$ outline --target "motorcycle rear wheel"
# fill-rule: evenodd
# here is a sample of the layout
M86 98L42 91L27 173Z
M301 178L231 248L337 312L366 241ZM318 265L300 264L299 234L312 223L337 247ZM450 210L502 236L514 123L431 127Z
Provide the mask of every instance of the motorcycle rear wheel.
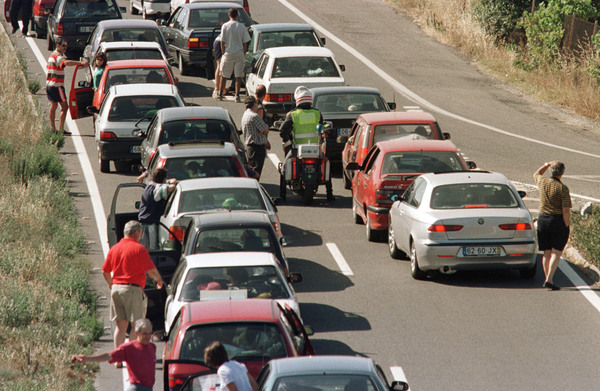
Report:
M312 204L314 196L316 190L313 185L307 185L303 190L302 197L303 195L303 200L305 205L308 205Z

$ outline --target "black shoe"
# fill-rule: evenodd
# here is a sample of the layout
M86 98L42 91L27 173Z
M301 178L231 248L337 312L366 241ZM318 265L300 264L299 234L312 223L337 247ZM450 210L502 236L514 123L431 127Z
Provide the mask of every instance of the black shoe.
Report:
M68 136L72 135L72 132L64 130L63 131L63 135Z
M327 196L327 200L330 201L334 201L336 199L334 195L332 194L328 194Z
M19 28L17 27L13 27L12 32L13 35Z
M557 286L551 283L547 282L545 282L544 285L544 287L549 289L553 291L560 290L560 287Z

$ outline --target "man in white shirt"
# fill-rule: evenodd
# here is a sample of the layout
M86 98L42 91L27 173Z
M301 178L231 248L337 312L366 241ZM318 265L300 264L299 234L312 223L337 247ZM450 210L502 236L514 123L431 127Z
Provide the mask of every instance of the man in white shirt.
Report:
M238 13L238 8L231 8L228 15L230 19L227 23L223 24L221 31L221 50L223 54L220 65L221 81L221 88L218 99L222 99L224 86L226 85L226 80L234 74L236 79L235 86L235 102L242 102L239 95L240 91L244 64L244 56L251 38L245 25L237 21Z

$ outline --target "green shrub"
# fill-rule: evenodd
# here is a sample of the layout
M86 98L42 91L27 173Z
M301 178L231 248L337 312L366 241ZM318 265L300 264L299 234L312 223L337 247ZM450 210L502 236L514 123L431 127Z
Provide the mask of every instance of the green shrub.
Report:
M30 80L28 81L28 85L29 91L33 94L37 94L37 92L41 89L41 85L39 81L35 80Z
M519 21L525 11L530 8L530 0L478 0L473 3L473 12L476 19L484 29L484 30L498 41L505 40L518 24Z
M16 175L22 182L27 183L33 178L45 176L55 179L62 179L64 175L64 169L57 149L54 145L42 144L38 144L29 146L23 149L18 157L14 161L14 170Z
M577 213L572 213L571 236L570 234L571 243L583 256L587 260L600 268L600 209L597 205L593 207L592 214L584 217Z

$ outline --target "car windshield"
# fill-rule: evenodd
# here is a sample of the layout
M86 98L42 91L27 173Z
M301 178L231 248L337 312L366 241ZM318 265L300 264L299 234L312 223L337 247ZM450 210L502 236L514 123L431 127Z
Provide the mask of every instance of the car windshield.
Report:
M190 190L182 193L178 209L179 213L192 212L199 212L213 210L246 210L250 209L267 210L261 194L257 188L209 188L211 189Z
M273 32L263 32L258 35L257 50L263 50L271 47L292 46L320 46L320 45L314 33L310 31L275 31Z
M193 247L193 253L201 253L241 251L261 251L275 253L277 246L274 237L265 228L255 227L233 228L225 227L225 228L205 230L200 233L197 237Z
M122 60L141 59L163 59L162 55L159 49L149 49L127 48L121 49L110 49L105 51L108 61Z
M131 41L140 42L138 41L147 42L155 42L160 44L161 42L158 29L148 28L121 28L115 29L105 30L102 35L101 42L110 42Z
M163 123L161 128L161 132L158 143L159 145L168 143L174 141L213 140L218 141L231 141L232 135L231 129L228 122L220 120L199 118L197 119L189 119L170 121Z
M231 156L210 156L212 157L198 158L197 157L171 158L167 159L164 167L167 169L169 178L174 178L180 180L195 178L212 177L240 177L240 170L236 168L234 160Z
M188 26L190 28L215 28L220 29L221 25L221 22L226 22L229 20L228 16L229 8L216 8L204 9L191 9ZM247 27L250 27L253 23L247 13L242 9L238 9L238 16L237 21L243 24Z
M401 174L410 173L445 172L456 171L466 171L461 158L456 152L446 151L416 151L414 152L390 152L385 154L382 166L381 175Z
M300 390L323 391L377 391L377 388L370 377L365 375L341 374L317 374L313 375L297 375L286 377L279 377L272 388L275 391L291 391Z
M122 84L140 84L153 83L170 84L171 82L167 72L166 68L147 67L137 67L133 68L109 69L106 77L105 90L105 94L111 86Z
M91 1L73 0L67 0L64 13L64 18L85 18L102 17L102 19L107 19L120 18L120 15L115 3L110 0L95 0Z
M460 184L442 185L434 188L433 190L430 204L432 209L455 209L478 208L517 208L519 204L509 186L501 184L478 183L466 184Z
M186 302L202 300L228 299L230 294L238 298L288 299L290 296L279 273L274 266L247 267L241 266L231 267L197 268L190 269L186 275L180 297L180 301Z
M355 112L357 116L361 113L365 112L386 111L387 107L379 95L372 94L350 93L340 93L338 94L328 94L315 96L314 103L314 107L321 111L323 113L342 113Z
M179 105L176 99L170 96L127 96L123 97L116 97L112 102L109 113L108 121L137 121L142 118L148 116L158 109L168 107L178 107Z
M195 326L187 329L182 341L179 359L196 359L204 357L204 349L214 341L221 341L226 349L229 360L234 360L242 362L255 361L261 361L266 362L272 359L286 357L287 355L285 344L279 328L274 323L256 322L243 323L239 322L221 323Z
M274 68L272 74L272 78L277 78L292 77L296 78L311 77L341 77L331 57L284 57L275 59Z
M386 124L382 125L376 125L374 131L374 142L384 141L388 140L401 138L412 139L435 139L434 134L430 125L428 124Z

